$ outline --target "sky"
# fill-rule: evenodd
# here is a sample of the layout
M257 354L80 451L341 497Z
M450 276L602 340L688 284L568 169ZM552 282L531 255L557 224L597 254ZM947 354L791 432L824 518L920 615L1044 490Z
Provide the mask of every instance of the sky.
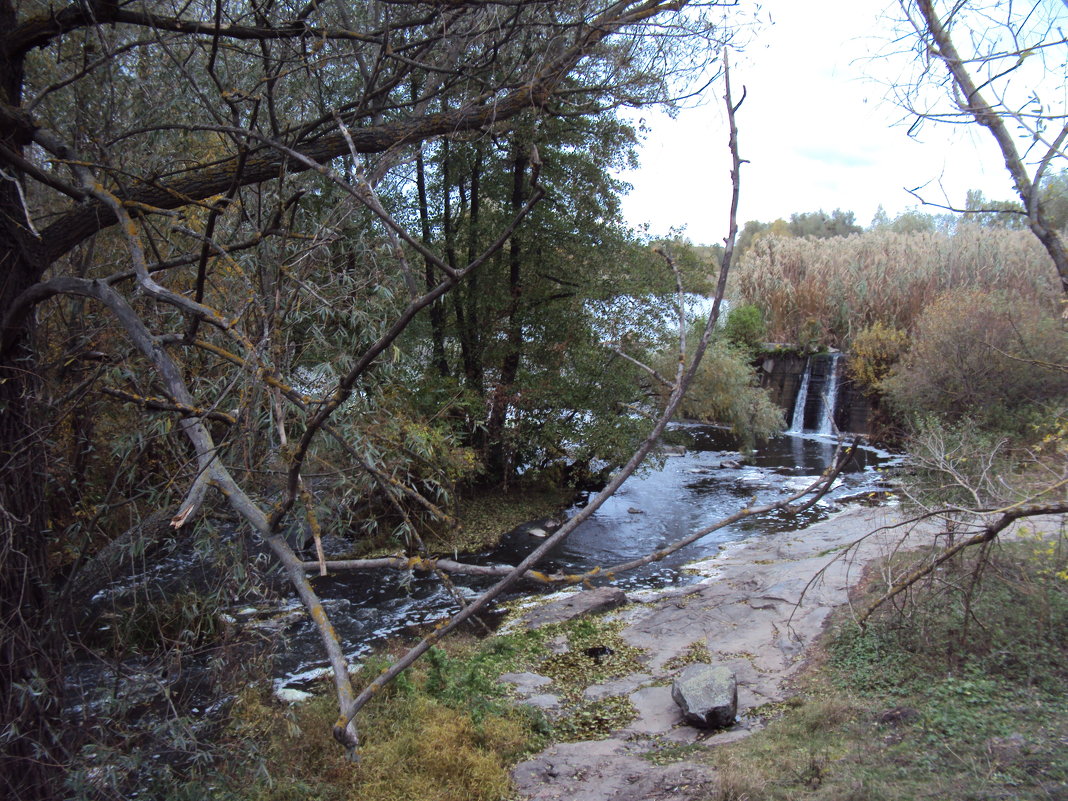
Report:
M740 155L750 163L743 165L739 225L748 220L770 221L796 213L839 208L854 212L857 223L867 227L881 204L891 217L920 204L906 189L918 188L927 201L962 206L968 189L981 189L989 199L1011 199L1013 189L990 133L973 126L924 126L917 139L908 136L908 124L895 124L905 113L886 99L901 62L871 56L886 51L892 32L886 16L898 7L892 0L822 0L818 3L795 0L762 0L760 18L764 23L742 53L731 55L731 86L737 101L744 85L748 96L737 114ZM730 160L721 80L710 87L703 105L683 110L675 120L653 109L634 113L650 131L640 151L641 168L621 174L634 187L623 203L624 216L632 226L648 224L651 234L662 235L677 227L695 244L721 243L726 233L730 194Z

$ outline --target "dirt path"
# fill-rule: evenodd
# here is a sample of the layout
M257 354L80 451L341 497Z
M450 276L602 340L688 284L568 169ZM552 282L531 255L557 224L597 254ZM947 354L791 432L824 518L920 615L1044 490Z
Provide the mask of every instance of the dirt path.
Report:
M644 672L598 687L587 688L587 697L626 694L639 713L636 721L604 740L554 745L514 769L513 776L522 797L539 801L562 799L573 801L638 801L707 797L712 775L707 765L685 760L657 766L648 756L667 748L700 750L747 736L759 724L746 722L745 711L789 696L789 681L799 669L807 647L817 639L830 612L848 600L848 590L857 583L866 564L899 544L906 531L900 528L872 534L843 559L843 550L875 530L899 520L893 507L851 508L804 530L756 537L727 549L717 558L701 565L711 575L700 584L632 596L638 603L613 614L625 621L622 638L648 654ZM731 666L738 678L740 724L712 736L687 726L671 696L670 680L678 670L665 664L683 655L692 644L704 642L713 661ZM935 531L930 525L912 529L910 543L929 542Z

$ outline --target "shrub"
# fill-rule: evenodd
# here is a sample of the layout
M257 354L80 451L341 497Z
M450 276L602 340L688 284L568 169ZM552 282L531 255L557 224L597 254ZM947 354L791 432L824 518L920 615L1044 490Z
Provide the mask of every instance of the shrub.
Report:
M1068 392L1068 338L1059 318L1038 303L1004 293L967 289L945 293L927 308L917 323L910 353L882 383L894 408L908 416L932 412L953 421L969 415L988 427L1023 433L1032 424L1034 409L1063 399Z
M749 355L721 339L710 344L695 378L679 408L679 416L686 418L728 425L744 447L751 447L754 443L781 431L783 427L783 412L774 404L766 390L757 386L754 367L749 363ZM666 352L660 355L659 365L662 375L673 375L674 355Z
M767 329L762 312L759 307L753 304L744 304L730 310L724 324L723 335L727 341L743 349L755 352L762 346L767 334Z
M870 396L882 394L882 382L890 373L892 369L908 349L909 341L908 333L878 321L860 332L854 339L850 347L848 367L850 375L865 393Z

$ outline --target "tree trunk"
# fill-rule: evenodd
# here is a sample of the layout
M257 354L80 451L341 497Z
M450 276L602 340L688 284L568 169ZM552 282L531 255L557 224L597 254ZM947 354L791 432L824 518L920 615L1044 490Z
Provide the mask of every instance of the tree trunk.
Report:
M432 342L432 361L441 376L446 378L450 373L445 351L445 311L444 300L438 299L428 309L431 326ZM427 197L425 165L421 148L417 154L416 164L417 170L417 186L421 231L423 242L427 247L431 247L431 229ZM426 291L432 291L438 280L434 273L434 268L430 258L424 260Z
M11 348L0 357L0 709L0 728L5 732L0 745L0 796L24 801L53 798L59 779L58 739L63 655L62 623L54 613L48 574L46 520L44 505L45 465L41 425L36 408L38 388L32 345L32 315L27 317ZM8 310L13 299L37 280L41 263L40 244L30 233L18 193L10 180L0 182L0 317Z
M54 614L48 574L45 499L45 464L41 421L36 416L38 385L33 346L33 316L28 314L11 334L11 346L0 354L0 711L0 796L28 801L55 797L61 776L58 744L63 652L62 624ZM34 232L17 185L6 177L0 180L0 320L4 318L14 299L38 280L48 263L41 240ZM0 50L0 100L17 107L21 100L23 68L22 57L8 57ZM20 132L0 132L0 144L19 155L28 143ZM0 0L0 30L10 30L15 24L15 12L10 0Z
M487 435L490 448L487 463L489 475L499 477L502 484L506 484L511 474L511 454L505 434L508 411L512 403L512 396L521 361L522 345L522 243L517 231L509 238L509 286L510 300L507 314L506 331L506 345L501 364L499 380L491 399L491 407L487 427ZM514 213L524 204L526 172L529 165L529 159L526 144L517 139L514 143L513 168L513 179L511 203Z

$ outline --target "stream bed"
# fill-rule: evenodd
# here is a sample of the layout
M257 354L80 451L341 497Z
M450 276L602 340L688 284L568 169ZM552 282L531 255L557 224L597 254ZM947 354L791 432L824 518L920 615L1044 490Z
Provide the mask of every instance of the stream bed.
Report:
M545 572L577 572L640 557L742 508L777 501L811 484L834 458L835 442L817 435L785 435L774 438L758 451L744 455L735 450L730 433L707 425L676 424L672 429L671 441L686 443L682 448L669 448L659 467L646 468L632 477L538 567ZM351 660L356 661L387 639L454 613L460 606L437 578L419 573L353 571L312 580ZM725 544L762 534L802 528L824 518L850 500L859 500L886 489L880 470L895 460L889 453L863 446L829 494L803 514L793 517L772 513L745 520L718 530L659 562L616 577L615 585L627 591L696 582L702 578L683 569L687 564L716 555ZM293 615L276 669L276 688L298 687L324 674L326 667L317 633L304 615ZM493 551L461 558L470 562L514 565L540 544L545 528L528 524L508 533ZM458 576L453 581L461 595L472 598L492 584L493 579ZM538 592L527 583L509 597Z
M328 672L318 633L276 569L277 590L288 600L241 603L225 613L236 632L244 628L258 636L229 638L187 651L179 640L160 654L140 656L91 654L68 665L64 716L94 744L84 753L77 781L113 784L124 798L151 798L208 753L237 691L228 679L262 654L264 669L270 664L278 697L291 697ZM745 507L783 499L812 483L834 458L835 442L812 434L779 436L752 453L741 454L727 432L710 426L678 424L669 433L669 444L538 566L543 571L577 572L641 557ZM413 628L445 618L460 608L456 599L437 577L399 571L353 571L311 579L353 665L390 638L413 635ZM896 461L889 453L862 447L826 497L796 518L770 513L726 526L661 561L618 576L615 584L628 592L696 582L706 578L685 566L715 556L729 543L811 525L848 503L880 496L886 488L881 470ZM139 559L135 576L118 577L102 596L116 600L113 610L98 619L96 636L106 638L112 626L137 624L138 598L173 599L177 613L185 614L189 588L221 579L216 560L220 551L249 544L231 528L221 528L199 548L176 539L170 551ZM514 566L542 542L551 527L537 520L507 533L494 550L460 557L465 562ZM455 589L463 597L474 598L496 579L456 576ZM526 582L508 597L514 598L552 591ZM270 561L266 554L251 552L246 558ZM559 518L577 513L583 500Z

